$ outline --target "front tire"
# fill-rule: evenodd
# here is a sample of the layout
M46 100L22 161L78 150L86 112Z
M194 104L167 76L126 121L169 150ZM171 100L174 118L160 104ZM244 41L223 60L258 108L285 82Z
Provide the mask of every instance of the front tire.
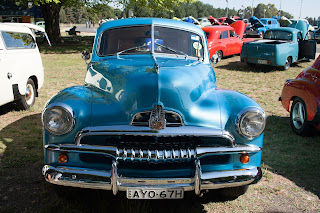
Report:
M22 95L22 98L16 101L16 108L19 110L26 110L30 108L30 107L34 105L35 101L36 93L36 88L34 83L32 79L28 79L26 87L26 90L24 95Z
M292 130L298 135L305 136L309 135L312 131L311 132L312 129L307 120L307 109L305 103L301 98L297 97L298 98L295 98L291 107L290 116L290 122Z
M291 59L289 56L286 60L285 64L283 68L283 70L288 70L290 68L291 64Z
M215 60L216 65L219 61L221 61L223 54L221 50L217 50L219 51L216 51L214 55L217 57L213 57L211 58L215 58L216 62Z
M259 37L262 38L264 37L264 32L262 30L259 34Z

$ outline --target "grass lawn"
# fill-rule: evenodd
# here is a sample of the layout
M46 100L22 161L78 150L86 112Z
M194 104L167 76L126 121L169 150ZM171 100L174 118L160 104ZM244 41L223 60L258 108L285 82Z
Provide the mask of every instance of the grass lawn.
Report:
M239 56L228 57L215 65L215 71L219 88L236 90L251 97L259 103L266 112L268 118L265 133L262 162L263 166L263 178L258 184L250 186L247 193L235 200L226 201L216 196L213 192L204 194L201 198L194 196L191 192L186 194L186 198L182 200L127 200L124 193L114 196L108 191L59 187L46 183L41 173L43 162L41 111L46 102L56 93L66 87L83 84L87 64L80 57L81 50L91 50L93 37L85 37L79 42L75 43L71 40L66 41L67 45L50 48L41 45L42 60L45 70L45 81L34 106L28 111L12 111L9 104L0 108L0 212L147 212L289 212L320 212L320 157L320 138L318 134L311 137L301 137L294 134L290 128L289 119L289 113L284 110L278 100L283 85L286 79L296 77L301 71L310 66L313 62L303 62L295 65L286 71L260 66L252 68L241 62Z

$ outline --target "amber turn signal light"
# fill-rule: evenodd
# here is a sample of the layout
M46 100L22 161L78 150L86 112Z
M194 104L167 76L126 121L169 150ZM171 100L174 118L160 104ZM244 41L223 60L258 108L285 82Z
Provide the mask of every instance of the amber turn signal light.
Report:
M68 161L68 157L67 154L63 153L59 155L58 158L59 163L66 163Z
M250 161L250 156L249 158L248 154L242 154L240 158L241 163L246 164Z

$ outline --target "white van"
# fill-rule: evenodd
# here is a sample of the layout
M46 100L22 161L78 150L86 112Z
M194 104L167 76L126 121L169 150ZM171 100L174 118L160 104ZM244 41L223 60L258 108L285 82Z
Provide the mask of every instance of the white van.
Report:
M27 27L22 24L14 24L0 23L0 91L2 91L0 97L0 106L12 102L16 102L17 109L24 110L29 108L34 104L36 95L38 97L38 90L42 87L44 80L44 71L38 47L36 43L35 36L28 26Z

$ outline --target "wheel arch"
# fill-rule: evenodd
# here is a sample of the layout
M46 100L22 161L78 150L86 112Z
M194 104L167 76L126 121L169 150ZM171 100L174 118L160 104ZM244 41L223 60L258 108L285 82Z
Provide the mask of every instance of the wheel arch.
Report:
M38 85L38 81L37 77L33 75L34 76L29 77L29 79L30 79L34 82L36 89L35 93L36 91L36 97L38 97L38 90L39 86Z
M288 111L290 111L292 103L297 97L303 100L306 106L307 116L307 120L311 122L314 118L317 110L318 103L317 105L317 98L320 94L318 90L316 90L312 83L306 81L296 80L286 84L283 89L281 97L282 97L282 103L284 108Z

